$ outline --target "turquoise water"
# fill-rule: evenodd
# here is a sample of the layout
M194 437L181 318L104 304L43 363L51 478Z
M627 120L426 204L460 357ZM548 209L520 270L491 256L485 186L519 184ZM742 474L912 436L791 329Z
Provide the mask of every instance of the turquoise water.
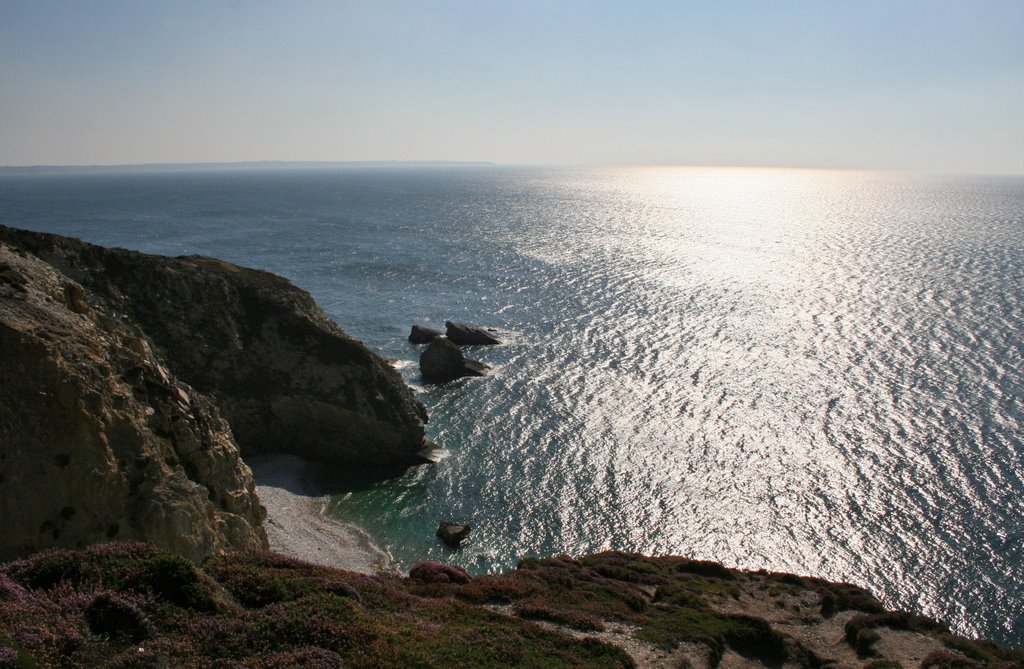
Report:
M368 478L333 500L332 513L361 524L404 566L428 556L487 572L507 566L520 556L617 549L688 555L741 567L793 571L868 585L888 603L940 617L963 631L1024 647L1024 445L1022 441L1024 364L1024 179L928 177L825 171L639 168L580 170L486 167L395 167L237 172L7 176L0 179L0 222L158 253L202 253L284 274L314 295L333 319L384 357L395 358L431 414L429 433L451 453L445 461L384 482ZM492 377L427 387L417 378L418 349L404 340L412 323L440 327L447 318L498 328L505 344L470 353L496 368ZM440 519L469 520L476 529L463 551L449 552L432 536Z

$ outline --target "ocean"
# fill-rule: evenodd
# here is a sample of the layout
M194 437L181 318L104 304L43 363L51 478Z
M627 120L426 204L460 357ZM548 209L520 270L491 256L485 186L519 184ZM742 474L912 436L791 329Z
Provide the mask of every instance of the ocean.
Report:
M282 274L308 291L344 329L396 364L431 413L428 434L450 452L441 464L414 468L395 480L355 475L329 505L332 515L362 525L403 567L424 558L458 564L478 573L508 568L520 557L621 550L718 560L732 567L789 571L868 586L887 603L943 619L958 631L1024 648L1024 178L923 176L843 171L673 168L561 169L493 166L413 165L137 172L81 171L0 175L0 223L154 253L208 255ZM405 341L412 324L441 328L447 319L495 328L504 344L469 353L494 368L492 376L430 387L418 375L419 348ZM453 553L433 536L440 520L468 521L475 527L469 544Z

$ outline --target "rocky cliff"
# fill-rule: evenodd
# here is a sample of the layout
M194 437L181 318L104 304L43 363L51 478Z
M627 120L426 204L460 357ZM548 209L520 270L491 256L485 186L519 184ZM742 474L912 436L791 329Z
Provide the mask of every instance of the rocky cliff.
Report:
M279 276L204 257L169 258L95 246L77 240L0 226L0 240L36 255L85 288L87 301L137 326L172 373L201 392L211 394L245 454L275 452L379 466L406 465L423 461L418 454L432 445L424 439L425 408L417 402L396 371L333 323L306 293Z
M239 453L273 452L378 466L401 466L423 461L425 412L394 370L331 322L308 295L280 277L207 258L167 258L91 245L77 240L0 226L0 520L0 560L52 546L78 547L106 539L146 540L196 560L223 549L267 548L263 510L256 496L252 475Z
M141 331L100 306L91 305L82 286L30 254L0 242L0 520L0 557L8 558L51 546L81 546L106 538L148 540L195 560L221 549L266 547L266 538L261 523L265 514L255 494L251 472L240 459L231 431L212 401L176 378L154 354Z

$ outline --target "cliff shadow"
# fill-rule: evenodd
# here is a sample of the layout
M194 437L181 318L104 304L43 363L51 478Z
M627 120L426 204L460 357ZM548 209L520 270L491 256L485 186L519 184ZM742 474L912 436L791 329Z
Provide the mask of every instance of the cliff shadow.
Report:
M344 463L310 460L287 454L266 454L246 457L245 461L252 471L256 485L280 488L297 495L312 496L336 495L367 490L383 482L400 477L408 470L408 466L374 467Z

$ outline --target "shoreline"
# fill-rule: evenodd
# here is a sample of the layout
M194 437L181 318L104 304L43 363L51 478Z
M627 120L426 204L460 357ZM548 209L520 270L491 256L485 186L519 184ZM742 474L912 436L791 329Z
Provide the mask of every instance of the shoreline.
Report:
M296 456L275 454L254 456L244 460L253 472L257 495L267 511L265 526L271 551L318 565L333 567L366 574L400 573L390 555L376 544L364 530L356 525L335 520L324 515L328 495L317 495L308 482L311 463Z

